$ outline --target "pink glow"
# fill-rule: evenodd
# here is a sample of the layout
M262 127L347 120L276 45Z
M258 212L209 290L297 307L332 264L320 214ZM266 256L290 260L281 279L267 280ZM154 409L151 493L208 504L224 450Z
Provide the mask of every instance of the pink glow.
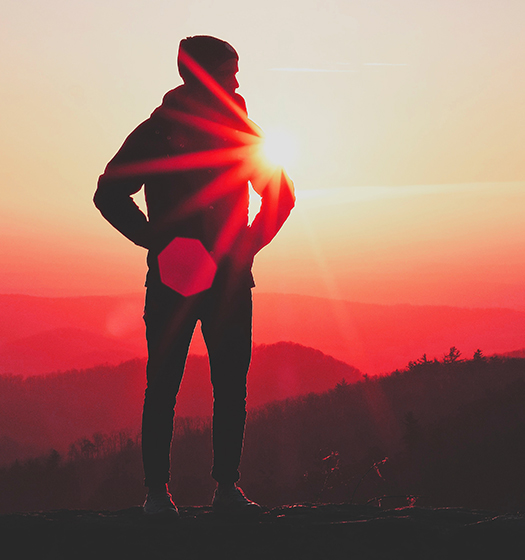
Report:
M158 259L161 279L164 284L186 297L197 294L211 287L216 272L217 266L210 255L199 240L194 239L177 237L159 254Z

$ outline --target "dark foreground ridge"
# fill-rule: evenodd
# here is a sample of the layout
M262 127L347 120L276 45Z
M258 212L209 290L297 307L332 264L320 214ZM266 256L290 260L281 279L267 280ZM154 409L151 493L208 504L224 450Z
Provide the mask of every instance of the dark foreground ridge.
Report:
M67 559L132 558L165 559L181 558L188 559L224 558L233 559L356 559L438 559L523 558L525 541L525 514L498 514L494 512L453 508L406 507L387 510L378 507L343 504L308 504L279 507L265 511L260 516L242 519L215 515L209 507L180 507L181 518L177 521L146 518L139 507L114 512L74 510L2 515L0 519L0 536L3 551L13 551L9 558Z

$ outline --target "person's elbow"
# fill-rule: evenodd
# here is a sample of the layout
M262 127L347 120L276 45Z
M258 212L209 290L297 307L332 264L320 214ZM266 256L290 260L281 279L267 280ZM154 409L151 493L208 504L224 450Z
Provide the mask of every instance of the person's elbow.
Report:
M97 188L93 196L93 202L96 208L100 210L100 205L103 204L103 200L104 196L102 193L101 184L101 180L102 176L98 179Z
M101 176L98 181L97 188L93 196L93 202L96 208L100 211L101 211L104 206L104 202L106 197L105 194L104 189L101 185L101 180L102 176Z
M113 190L110 185L107 178L104 174L99 177L96 190L93 197L93 202L96 208L104 215L105 210L112 205L112 203L114 196Z
M281 178L280 199L280 205L283 212L287 212L289 214L294 207L296 202L295 191L293 181L289 177L283 169Z

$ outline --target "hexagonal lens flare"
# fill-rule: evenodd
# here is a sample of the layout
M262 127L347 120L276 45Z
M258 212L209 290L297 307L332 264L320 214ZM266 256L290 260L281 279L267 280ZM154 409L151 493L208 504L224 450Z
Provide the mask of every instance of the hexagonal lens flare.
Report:
M216 264L206 249L198 239L177 237L159 254L158 259L161 281L167 286L186 297L199 293L210 288L213 282L217 268Z

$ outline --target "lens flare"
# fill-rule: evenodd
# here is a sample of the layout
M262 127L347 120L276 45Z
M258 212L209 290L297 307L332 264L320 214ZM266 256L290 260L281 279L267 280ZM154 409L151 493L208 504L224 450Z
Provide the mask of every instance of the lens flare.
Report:
M217 264L232 252L240 262L248 263L259 250L271 241L284 223L295 203L294 186L284 169L285 161L291 161L296 149L292 136L280 131L271 131L266 137L258 126L248 119L242 97L230 95L187 54L184 63L206 89L215 96L222 110L210 119L210 107L193 106L197 113L202 112L205 116L161 106L157 115L176 124L181 123L190 130L203 131L211 149L179 152L139 161L114 158L99 179L99 186L95 195L95 203L109 221L120 231L133 240L134 235L125 221L113 216L114 194L120 187L122 180L130 180L130 197L139 191L152 176L167 176L199 170L208 170L209 181L197 188L164 216L167 224L190 219L204 209L213 209L215 203L233 195L236 201L210 248L213 259L198 239L178 237L159 255L159 268L162 281L171 288L185 296L193 295L211 287ZM260 200L260 211L247 216L245 191L249 181ZM249 217L250 235L245 235L246 217ZM268 158L263 154L266 139Z
M298 155L298 145L295 137L288 131L284 129L274 128L276 129L269 129L264 133L263 150L264 155L270 164L286 168L293 167Z

